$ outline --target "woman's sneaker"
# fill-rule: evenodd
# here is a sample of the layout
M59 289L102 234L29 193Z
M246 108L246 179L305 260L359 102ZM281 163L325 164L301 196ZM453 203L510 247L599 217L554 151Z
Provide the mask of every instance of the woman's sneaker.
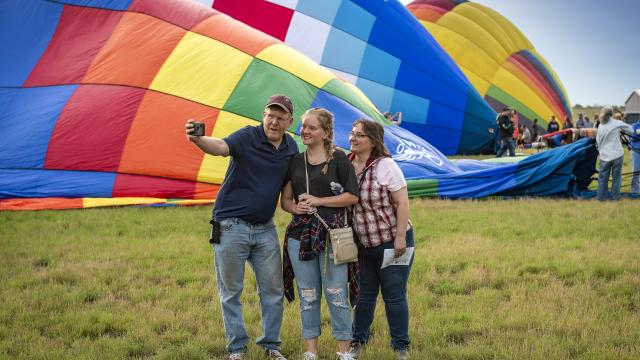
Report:
M288 360L284 356L279 350L271 349L266 349L265 352L266 356L270 359L279 360Z
M319 357L315 354L309 351L308 351L303 354L303 360L317 360L318 358Z
M405 360L409 359L409 354L407 349L402 349L404 350L396 350L397 359L400 360Z
M236 351L238 352L233 352L229 353L227 360L240 360L244 358L245 353L244 352Z
M346 352L342 353L343 352L337 352L337 360L353 360L355 359L351 354L350 352Z
M348 354L350 355L352 359L358 359L359 357L362 353L364 349L364 345L358 342L352 342L349 349Z

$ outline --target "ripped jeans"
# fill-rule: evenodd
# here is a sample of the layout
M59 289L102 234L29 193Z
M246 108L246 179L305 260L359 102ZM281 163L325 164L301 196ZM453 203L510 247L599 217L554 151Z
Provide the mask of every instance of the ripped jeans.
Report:
M299 260L300 241L289 237L287 250L293 267L299 295L302 327L302 335L304 339L311 339L321 336L321 300L323 291L327 301L331 319L332 335L336 340L351 340L352 327L351 314L351 309L348 303L348 264L335 265L333 261L333 252L328 242L328 257L325 270L325 252L311 260L303 261Z

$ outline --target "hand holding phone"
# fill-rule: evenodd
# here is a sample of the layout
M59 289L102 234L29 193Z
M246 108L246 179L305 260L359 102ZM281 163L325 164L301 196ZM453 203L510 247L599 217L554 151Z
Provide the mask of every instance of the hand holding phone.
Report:
M205 132L205 124L202 122L192 122L192 129L189 135L194 136L204 136Z

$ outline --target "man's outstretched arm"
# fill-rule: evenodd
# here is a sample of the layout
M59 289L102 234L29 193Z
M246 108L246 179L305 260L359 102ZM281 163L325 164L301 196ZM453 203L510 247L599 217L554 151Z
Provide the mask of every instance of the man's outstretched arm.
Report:
M185 125L186 136L189 141L193 143L204 152L211 155L218 156L229 156L229 148L227 144L224 140L217 138L213 137L201 136L192 136L191 133L193 131L194 125L193 124L194 120L190 119Z

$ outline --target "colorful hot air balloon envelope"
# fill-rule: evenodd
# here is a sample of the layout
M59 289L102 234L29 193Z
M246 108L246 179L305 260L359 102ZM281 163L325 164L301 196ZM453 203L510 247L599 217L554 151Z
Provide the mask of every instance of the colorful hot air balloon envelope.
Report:
M548 119L553 115L562 122L565 116L571 116L571 106L565 89L558 77L546 61L535 49L533 45L511 22L496 11L482 5L468 1L452 0L417 0L406 6L456 62L477 90L495 110L499 110L506 106L512 107L520 113L520 122L531 127L533 119L538 119L538 124L544 127Z
M184 130L185 119L192 118L205 122L208 135L223 137L242 127L259 125L265 100L273 93L289 93L295 105L295 122L289 130L297 138L301 112L310 107L325 107L335 114L335 139L338 146L347 148L352 121L361 118L384 122L384 118L358 89L279 41L211 9L189 1L169 0L78 0L58 1L34 0L26 2L0 2L0 45L7 50L0 59L0 189L0 210L82 208L99 206L137 204L190 204L213 201L225 174L229 159L205 155L186 140ZM386 126L385 142L407 177L411 196L478 197L496 193L545 195L565 191L576 163L592 145L578 144L569 147L551 163L539 157L524 161L525 165L452 164L439 151L419 137L400 127Z
M201 2L281 40L361 89L381 112L403 112L403 121L401 126L420 136L445 154L469 154L492 151L496 114L472 86L451 59L398 0L335 0L327 1L305 0L201 0Z

